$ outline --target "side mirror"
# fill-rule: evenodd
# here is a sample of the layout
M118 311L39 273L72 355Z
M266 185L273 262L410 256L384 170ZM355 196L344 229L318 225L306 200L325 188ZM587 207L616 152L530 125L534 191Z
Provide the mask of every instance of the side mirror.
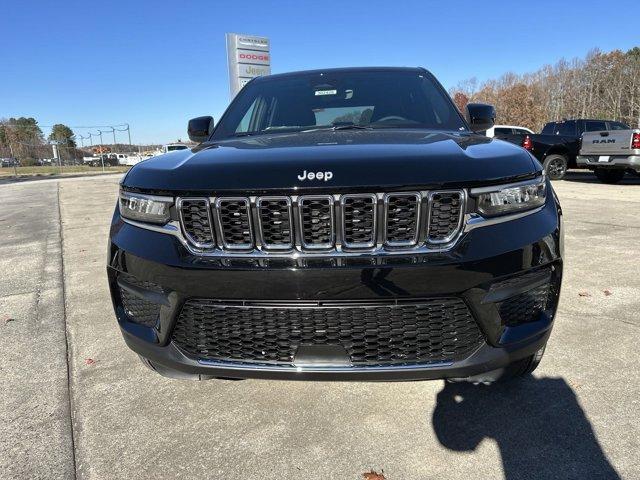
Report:
M213 130L214 125L214 121L213 117L209 116L201 116L189 120L188 125L188 135L191 141L198 143L206 141L209 137Z
M477 132L483 132L494 126L496 114L495 109L492 105L476 103L471 103L467 105L467 119L472 131Z

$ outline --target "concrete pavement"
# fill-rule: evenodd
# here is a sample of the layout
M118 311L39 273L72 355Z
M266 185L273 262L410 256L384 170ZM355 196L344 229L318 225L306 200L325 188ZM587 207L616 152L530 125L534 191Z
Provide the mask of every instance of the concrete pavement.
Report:
M0 434L0 478L21 478L142 479L150 478L301 479L359 479L366 470L384 471L388 480L444 478L640 478L639 372L640 284L640 226L636 223L640 208L640 179L631 178L617 187L592 182L589 173L578 173L555 185L565 211L567 263L559 316L545 357L533 379L506 386L478 387L430 382L398 383L313 383L256 381L230 382L226 381L190 382L165 379L144 368L125 346L115 324L108 295L104 267L108 224L117 193L117 178L59 181L62 242L57 236L57 183L0 187L0 200L28 198L32 208L24 210L18 200L14 209L1 209L0 226L15 225L16 234L3 233L2 313L16 319L0 326L0 344L10 359L1 361L2 402ZM60 300L63 286L67 315L54 300L35 310L37 291L45 291ZM64 284L60 285L60 268L43 264L55 257L56 237L64 260ZM69 345L70 389L66 390L65 322ZM46 332L36 319L48 318Z
M69 408L69 398L63 292L63 276L58 205L58 186L55 182L30 186L20 185L0 188L0 239L0 350L2 357L0 361L0 478L38 479L43 478L72 478L74 473L73 446Z

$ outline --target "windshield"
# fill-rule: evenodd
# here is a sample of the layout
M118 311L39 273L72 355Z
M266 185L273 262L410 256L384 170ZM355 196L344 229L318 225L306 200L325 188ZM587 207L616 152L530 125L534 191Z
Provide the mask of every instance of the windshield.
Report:
M262 79L251 83L243 89L229 107L213 135L213 140L237 136L343 127L376 128L414 128L444 130L467 130L463 120L448 96L432 76L424 72L393 70L347 71L320 73L311 73Z
M172 151L186 149L189 147L185 145L170 145L166 147L167 152L168 151Z

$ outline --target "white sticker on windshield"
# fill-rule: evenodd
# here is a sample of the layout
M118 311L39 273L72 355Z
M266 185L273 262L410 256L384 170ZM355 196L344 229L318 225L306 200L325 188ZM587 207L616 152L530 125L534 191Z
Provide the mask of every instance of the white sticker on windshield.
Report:
M316 90L315 92L315 96L328 95L335 95L337 94L337 90L336 89L332 89L330 90Z

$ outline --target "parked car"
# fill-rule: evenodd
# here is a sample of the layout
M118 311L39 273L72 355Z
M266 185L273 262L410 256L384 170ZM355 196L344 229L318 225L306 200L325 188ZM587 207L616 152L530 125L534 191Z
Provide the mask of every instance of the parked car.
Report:
M446 378L459 381L486 382L526 375L539 364L555 318L563 269L562 213L550 181L528 152L517 146L487 138L483 133L494 125L495 109L487 104L468 104L466 121L437 80L423 68L345 68L272 75L251 80L232 101L214 130L212 117L197 117L188 123L189 138L201 145L152 158L133 166L124 178L110 228L107 273L115 314L126 343L157 373L176 378L256 378L326 380L417 380Z
M578 165L593 170L597 178L604 183L617 183L622 179L627 171L640 173L640 129L628 130L616 129L603 131L585 133L582 138L580 154L577 158Z
M191 148L189 146L189 145L178 143L174 143L172 144L163 145L160 153L167 153L173 151L183 150Z
M107 154L102 154L98 156L88 157L83 157L83 162L93 167L112 166L116 166L120 165L120 159L126 158L126 155L122 154L111 153Z
M495 138L504 139L509 136L514 135L522 135L533 134L534 132L527 128L518 126L500 125L496 125L486 131L486 136L491 138Z
M621 122L605 120L586 119L573 119L547 123L539 134L513 135L503 138L512 143L518 144L532 153L541 163L550 178L555 180L563 178L568 168L577 168L576 159L578 155L581 135L585 132L607 130L626 129L630 128Z
M4 158L0 159L0 166L4 168L8 167L21 166L21 165L20 161L14 158L10 157L6 158Z

